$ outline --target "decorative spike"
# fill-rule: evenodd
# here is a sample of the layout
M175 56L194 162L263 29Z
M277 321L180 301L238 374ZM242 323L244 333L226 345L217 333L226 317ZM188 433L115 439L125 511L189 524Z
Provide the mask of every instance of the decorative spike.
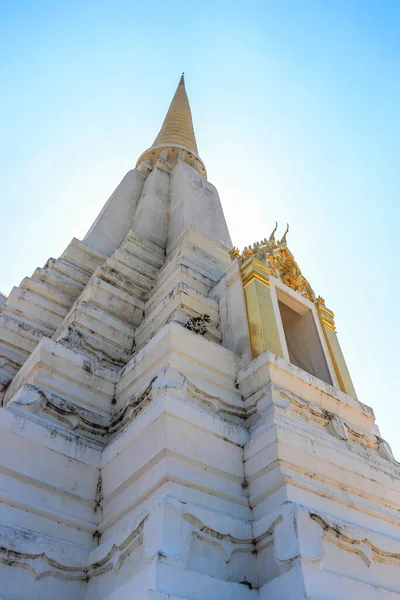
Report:
M278 223L276 221L275 227L271 233L269 237L268 242L272 244L272 243L274 244L276 243L275 238L275 232L276 232L278 227Z
M289 231L289 224L287 224L287 228L282 238L279 243L280 244L286 246L287 244L287 234Z

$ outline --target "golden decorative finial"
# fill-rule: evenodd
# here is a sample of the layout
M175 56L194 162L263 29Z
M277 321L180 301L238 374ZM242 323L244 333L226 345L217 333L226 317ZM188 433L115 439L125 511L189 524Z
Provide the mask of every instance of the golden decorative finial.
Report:
M278 226L278 224L276 221L275 226L275 227L269 237L268 242L268 243L273 244L271 243L275 244L276 243L275 238L275 234L277 230Z
M254 264L259 263L266 266L272 276L279 279L286 285L312 302L320 305L325 306L325 300L320 296L316 299L314 292L306 278L302 275L301 271L293 256L287 246L287 241L286 237L289 230L289 223L285 232L280 241L275 242L275 233L278 226L277 221L268 241L265 237L261 242L257 242L252 245L245 247L241 254L235 246L230 252L232 260L238 258L242 264L249 259L253 260Z
M237 247L233 247L229 252L230 256L231 256L232 260L241 256L240 253L239 249Z
M190 107L184 84L184 72L181 77L176 91L160 131L153 144L153 148L160 145L169 146L179 146L187 149L197 155L198 151L194 131Z
M191 111L185 87L184 73L182 73L180 80L161 128L152 146L141 155L137 163L137 166L144 162L152 166L156 163L160 156L171 163L175 162L178 158L189 164L205 176L206 174L205 166L199 156L193 126Z
M287 234L289 231L289 224L287 224L287 228L282 238L279 242L280 245L286 246L287 244Z

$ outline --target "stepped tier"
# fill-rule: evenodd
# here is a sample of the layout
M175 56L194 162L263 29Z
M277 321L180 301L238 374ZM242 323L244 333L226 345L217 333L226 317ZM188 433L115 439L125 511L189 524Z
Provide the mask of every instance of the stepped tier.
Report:
M111 196L83 241L73 240L59 259L51 259L13 290L6 300L0 294L0 379L2 403L0 410L0 600L339 600L397 600L400 594L400 468L376 425L373 411L357 399L337 337L333 314L305 279L287 246L286 233L277 243L275 233L241 252L232 246L216 188L205 179L205 167L198 155L189 106L182 78L159 135Z

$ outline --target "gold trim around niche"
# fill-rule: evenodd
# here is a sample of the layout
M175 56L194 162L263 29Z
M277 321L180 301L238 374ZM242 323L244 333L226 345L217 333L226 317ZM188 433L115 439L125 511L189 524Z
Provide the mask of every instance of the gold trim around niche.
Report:
M331 330L336 334L336 329L334 325L323 318L320 312L320 308L318 305L317 311L324 337L328 350L334 369L336 377L338 381L339 386L341 390L346 393L346 391L343 379L341 375L339 367L332 347L325 327L327 327Z
M270 236L247 247L241 252L235 247L230 252L232 260L238 259L245 295L248 325L253 359L266 349L270 350L279 356L283 356L281 346L281 333L278 329L270 289L270 277L277 278L297 294L308 300L315 306L326 344L326 348L330 357L339 387L344 392L356 398L355 391L337 335L333 312L326 307L324 299L320 296L316 297L307 279L303 276L299 267L287 246L287 239L288 227L280 240L276 242L275 235L277 228L277 223Z
M269 269L257 261L251 258L242 265L241 270L241 274L244 287L254 279L256 279L269 287L270 284L269 279L271 273Z
M320 315L320 319L321 323L336 333L336 329L335 325L331 322L329 321L325 318Z
M247 317L247 321L250 339L251 350L253 359L260 355L264 350L269 350L278 356L283 357L283 354L271 295L269 278L270 274L270 270L250 256L243 264L241 268L241 273L245 298Z

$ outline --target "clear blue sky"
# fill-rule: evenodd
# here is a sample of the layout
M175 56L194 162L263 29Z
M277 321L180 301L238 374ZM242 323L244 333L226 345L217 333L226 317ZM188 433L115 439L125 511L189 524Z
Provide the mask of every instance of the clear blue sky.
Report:
M291 225L289 244L306 277L335 313L340 339L360 400L374 408L381 431L400 460L399 315L400 64L400 1L293 0L173 2L89 1L0 0L0 78L2 86L0 120L1 290L6 293L51 256L58 257L73 236L81 238L116 185L156 135L182 71L185 71L200 154L207 166L210 181L218 187L234 244L241 247L268 235L275 221Z

